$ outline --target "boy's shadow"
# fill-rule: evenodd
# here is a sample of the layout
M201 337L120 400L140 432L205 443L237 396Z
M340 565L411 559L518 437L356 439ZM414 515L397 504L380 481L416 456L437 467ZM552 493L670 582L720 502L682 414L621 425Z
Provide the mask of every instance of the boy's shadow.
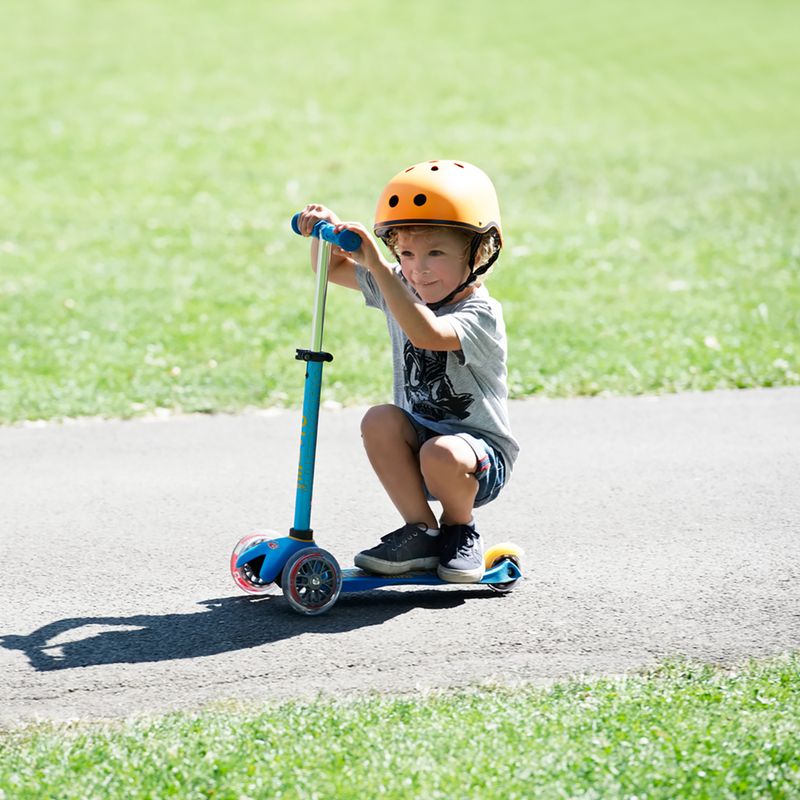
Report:
M0 646L25 653L34 669L39 672L118 663L144 663L208 656L275 643L307 632L333 634L364 627L382 624L392 618L416 608L445 609L463 605L465 598L486 594L428 590L409 592L384 591L343 596L331 611L319 616L302 616L291 610L282 596L218 598L199 602L207 611L199 613L68 618L48 624L27 635L0 635ZM85 630L76 635L77 629L95 626L99 631Z

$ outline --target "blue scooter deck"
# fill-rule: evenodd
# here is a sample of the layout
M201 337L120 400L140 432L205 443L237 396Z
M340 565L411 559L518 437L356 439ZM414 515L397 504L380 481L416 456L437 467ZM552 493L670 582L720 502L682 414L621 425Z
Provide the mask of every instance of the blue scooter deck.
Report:
M442 580L435 571L413 571L391 576L386 576L370 573L357 568L347 568L342 570L342 593L364 591L388 586L417 585L444 585L463 586L487 584L501 584L516 581L522 577L522 572L512 560L506 559L491 569L486 571L481 581L474 583L453 583Z

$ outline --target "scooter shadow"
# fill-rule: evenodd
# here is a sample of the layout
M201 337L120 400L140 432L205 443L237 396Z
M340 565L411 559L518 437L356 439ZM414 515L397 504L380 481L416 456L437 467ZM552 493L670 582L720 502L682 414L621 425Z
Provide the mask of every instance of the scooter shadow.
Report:
M216 598L197 603L207 609L202 612L150 615L73 617L49 623L27 635L0 635L0 647L24 652L33 668L39 672L124 663L132 664L196 658L273 644L307 633L335 634L381 624L412 609L427 608L438 610L458 607L469 599L493 594L486 590L456 591L419 590L412 592L384 590L342 596L330 612L317 616L302 616L291 610L282 596Z

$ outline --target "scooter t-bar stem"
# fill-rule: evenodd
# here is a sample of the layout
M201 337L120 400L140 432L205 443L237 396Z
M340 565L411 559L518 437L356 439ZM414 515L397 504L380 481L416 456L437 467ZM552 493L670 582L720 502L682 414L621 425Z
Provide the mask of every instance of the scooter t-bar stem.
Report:
M319 243L317 254L315 291L312 324L312 334L310 347L312 352L320 352L322 347L324 320L331 248L331 244L324 240Z
M310 524L322 376L323 363L332 359L331 355L322 352L323 329L330 256L332 244L350 251L357 250L361 245L361 237L349 230L336 234L332 224L320 220L314 227L312 235L321 240L317 252L315 294L312 327L311 347L309 351L298 350L297 358L306 361L306 368L300 450L296 494L294 523L291 534L294 538L312 540L313 536ZM292 229L299 233L297 213L292 219Z

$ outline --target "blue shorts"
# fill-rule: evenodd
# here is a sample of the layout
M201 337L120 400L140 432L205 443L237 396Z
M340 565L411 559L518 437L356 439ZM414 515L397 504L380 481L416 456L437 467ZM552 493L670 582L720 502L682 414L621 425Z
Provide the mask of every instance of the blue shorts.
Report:
M474 476L478 481L478 489L474 503L474 507L479 507L489 503L497 497L505 482L505 465L501 454L491 443L485 440L464 432L453 434L442 434L425 427L408 412L401 409L415 429L420 447L427 441L432 438L443 435L455 435L467 442L475 453L477 460L477 467ZM434 496L426 488L426 494L429 500L437 500Z

